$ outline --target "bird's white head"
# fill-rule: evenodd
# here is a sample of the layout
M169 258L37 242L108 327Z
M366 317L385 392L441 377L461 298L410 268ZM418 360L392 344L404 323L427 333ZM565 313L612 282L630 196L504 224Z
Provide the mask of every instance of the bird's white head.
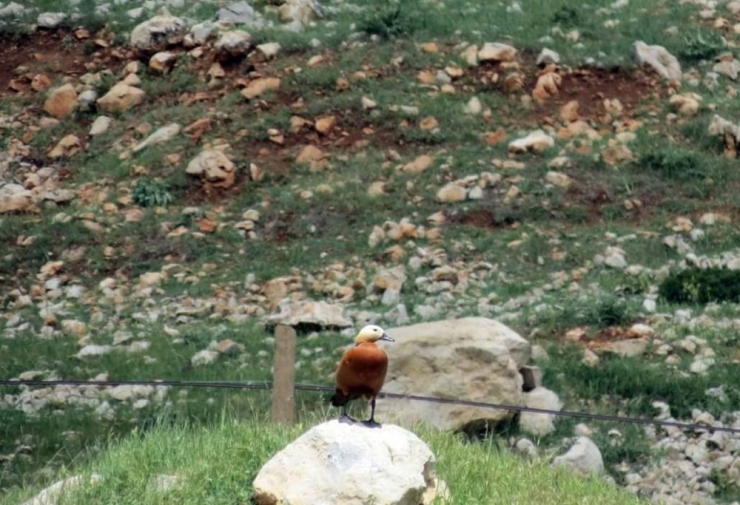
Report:
M388 336L382 328L376 325L367 325L360 330L355 339L355 343L358 345L362 343L369 342L373 343L381 340L393 342L395 340Z

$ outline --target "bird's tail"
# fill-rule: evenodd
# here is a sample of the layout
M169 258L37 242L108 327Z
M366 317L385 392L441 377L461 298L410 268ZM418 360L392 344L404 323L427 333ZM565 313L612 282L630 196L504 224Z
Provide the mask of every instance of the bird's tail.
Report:
M336 407L340 407L346 405L349 400L349 396L344 394L340 389L337 389L333 396L330 399L332 406Z

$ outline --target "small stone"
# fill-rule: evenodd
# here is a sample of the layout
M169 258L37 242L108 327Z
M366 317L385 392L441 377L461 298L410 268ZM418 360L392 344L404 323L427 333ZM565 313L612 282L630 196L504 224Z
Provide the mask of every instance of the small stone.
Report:
M149 68L158 73L165 74L171 71L175 64L178 57L175 53L167 51L162 51L154 54L149 61Z
M100 109L105 112L124 112L143 102L145 94L144 90L122 83L118 83L111 88L105 95L97 100L97 104Z
M39 14L36 22L37 26L48 29L52 29L57 27L66 19L67 15L61 12L47 12Z
M77 92L72 84L67 84L52 90L44 104L44 111L58 119L61 119L70 114L79 106Z
M445 203L452 203L465 200L467 196L467 192L465 188L457 183L451 182L439 189L436 195L436 199L440 202Z
M600 451L590 438L586 437L579 437L574 445L564 454L553 459L553 466L564 466L578 473L585 474L602 474L604 470L603 460Z
M569 187L573 181L569 176L560 172L554 171L548 171L545 177L546 181L551 184L558 187L565 188Z
M196 353L191 359L192 365L196 367L208 365L214 363L218 359L219 353L215 351L209 350L203 350Z
M493 61L496 62L512 62L516 57L517 49L507 44L499 43L485 43L481 49L477 51L477 58L479 62Z
M250 82L246 88L241 91L242 96L250 100L259 96L269 91L276 91L280 88L281 82L280 78L270 77L256 79Z
M248 32L241 30L234 30L223 33L213 47L220 53L229 56L239 56L247 53L251 47L252 43L252 37Z
M560 55L556 52L547 48L543 48L537 58L536 63L538 66L542 66L550 64L556 64L560 62Z
M89 133L90 136L97 136L102 134L106 132L110 127L112 123L112 118L105 116L98 116L95 120L91 126Z
M536 130L523 138L517 139L509 143L508 148L509 151L515 153L522 153L530 150L536 152L541 152L555 145L554 139L542 130Z

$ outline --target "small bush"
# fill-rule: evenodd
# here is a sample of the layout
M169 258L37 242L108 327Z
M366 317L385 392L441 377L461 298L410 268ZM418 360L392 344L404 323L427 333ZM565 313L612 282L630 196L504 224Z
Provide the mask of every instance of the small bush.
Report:
M736 303L740 301L740 271L716 267L703 269L693 268L671 273L659 286L659 296L671 303L696 303L705 304L711 302L720 302L724 301Z
M693 62L703 60L711 60L725 50L725 45L720 35L712 31L706 31L703 33L698 30L696 34L684 37L684 46L678 53L680 57Z
M385 40L402 37L407 37L413 34L419 28L419 21L416 15L418 14L420 6L413 0L399 0L396 2L390 1L386 2L382 2L371 11L359 22L358 26L359 30L369 35L375 35Z
M674 148L664 148L662 149L648 151L639 158L639 164L643 167L658 172L663 178L681 181L701 180L707 178L709 174L708 160L696 152L684 149Z
M612 326L620 326L631 323L635 320L635 315L630 309L624 299L613 296L609 296L598 301L588 307L582 319L583 323L591 325L600 328L604 328Z
M173 201L173 197L169 191L167 185L161 181L156 181L152 179L140 179L133 190L132 195L133 200L138 206L145 207L159 206L164 207Z

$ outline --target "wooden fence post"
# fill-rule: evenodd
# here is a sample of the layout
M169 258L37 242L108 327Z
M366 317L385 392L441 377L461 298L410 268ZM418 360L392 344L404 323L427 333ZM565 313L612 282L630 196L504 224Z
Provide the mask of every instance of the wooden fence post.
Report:
M275 354L273 384L272 419L276 423L290 424L294 422L295 400L294 384L295 380L296 331L290 326L278 324L275 329Z

